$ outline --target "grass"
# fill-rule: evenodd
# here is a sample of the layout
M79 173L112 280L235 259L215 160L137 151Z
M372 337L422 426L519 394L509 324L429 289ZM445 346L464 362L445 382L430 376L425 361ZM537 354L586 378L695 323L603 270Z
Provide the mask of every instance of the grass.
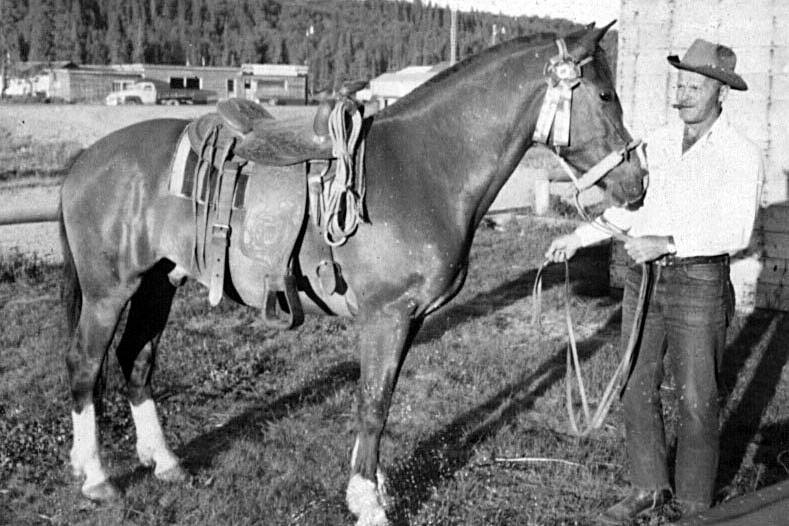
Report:
M15 255L0 262L0 296L5 299L0 340L0 524L266 524L279 525L350 524L343 500L353 434L351 414L358 371L355 324L344 319L310 318L297 330L278 334L263 327L255 311L226 302L210 310L204 290L191 283L179 292L162 343L154 384L167 437L195 478L192 486L166 486L136 464L132 425L116 363L110 358L101 423L104 460L126 497L121 505L97 507L82 501L66 466L70 437L69 404L62 356L65 344L57 294L59 268ZM584 440L569 436L563 408L564 348L562 268L550 268L546 278L542 329L530 325L532 281L546 243L571 227L524 219L504 231L480 230L473 249L470 275L462 294L427 322L404 364L383 442L382 463L392 496L388 512L396 525L523 524L583 524L626 490L626 473L620 409L616 404L605 429ZM782 369L787 357L789 326L781 314L759 312L732 327L724 382L729 394L723 419L724 439L718 498L723 499L786 478L781 455L786 442L789 394ZM596 397L616 364L620 304L607 294L607 249L586 250L572 265L573 288L572 309L587 381ZM495 459L527 456L552 460L539 462L500 462ZM670 380L665 391L667 421L673 422ZM663 524L658 513L641 524Z
M0 127L0 181L14 180L31 177L44 178L61 177L64 173L64 169L75 155L81 151L82 147L78 142L66 139L47 142L36 141L32 135L19 136L14 134L4 127Z

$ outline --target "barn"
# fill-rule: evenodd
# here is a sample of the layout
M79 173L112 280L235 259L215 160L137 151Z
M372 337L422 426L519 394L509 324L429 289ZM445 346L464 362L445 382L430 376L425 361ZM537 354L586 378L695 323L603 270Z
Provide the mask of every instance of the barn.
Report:
M767 176L762 207L753 238L751 254L734 262L732 266L732 278L737 294L738 310L747 311L755 307L789 310L789 291L784 290L784 284L789 285L789 200L787 196L787 175L789 171L789 14L789 2L762 0L622 0L618 32L617 89L621 100L626 124L634 135L642 137L651 129L667 122L675 110L671 108L677 71L667 63L666 56L675 54L682 56L694 39L699 38L728 45L737 53L738 61L736 69L749 85L748 92L731 92L724 109L736 126L762 148L766 160ZM616 244L612 255L611 280L613 286L621 285L627 258Z

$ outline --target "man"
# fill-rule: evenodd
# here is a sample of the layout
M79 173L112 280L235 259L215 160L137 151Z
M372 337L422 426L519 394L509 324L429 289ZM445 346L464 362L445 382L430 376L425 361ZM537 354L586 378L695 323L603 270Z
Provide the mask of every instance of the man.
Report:
M736 57L731 48L696 39L681 61L677 56L668 56L668 63L679 69L675 104L680 120L656 131L647 138L646 147L650 181L642 206L636 210L608 208L603 217L629 233L624 248L636 263L648 262L653 284L646 311L640 344L634 355L634 366L623 397L627 449L632 487L630 494L598 517L601 522L615 524L632 519L663 504L672 493L681 514L693 514L711 506L719 454L717 369L724 346L730 301L729 257L748 246L759 202L764 171L759 148L737 132L729 123L721 107L731 89L747 90L746 82L734 72ZM664 354L674 379L679 413L674 492L671 488L659 392L663 376ZM571 234L555 239L546 255L555 262L572 257L579 248L607 239L608 235L591 225L583 225ZM633 264L627 274L623 301L622 346L626 346L639 296L641 266Z

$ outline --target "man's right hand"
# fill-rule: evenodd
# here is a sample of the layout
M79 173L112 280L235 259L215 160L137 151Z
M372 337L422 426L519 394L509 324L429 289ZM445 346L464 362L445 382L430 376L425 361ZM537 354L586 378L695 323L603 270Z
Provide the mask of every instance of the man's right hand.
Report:
M574 232L554 239L545 255L546 259L555 262L560 262L571 259L579 249L583 247L581 240Z

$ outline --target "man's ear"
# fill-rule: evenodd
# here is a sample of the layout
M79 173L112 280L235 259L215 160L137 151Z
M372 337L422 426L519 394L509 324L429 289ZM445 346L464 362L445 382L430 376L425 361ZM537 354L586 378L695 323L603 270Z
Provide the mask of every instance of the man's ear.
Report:
M725 101L728 96L730 89L729 85L723 84L722 84L719 90L718 97L718 103L721 104Z

